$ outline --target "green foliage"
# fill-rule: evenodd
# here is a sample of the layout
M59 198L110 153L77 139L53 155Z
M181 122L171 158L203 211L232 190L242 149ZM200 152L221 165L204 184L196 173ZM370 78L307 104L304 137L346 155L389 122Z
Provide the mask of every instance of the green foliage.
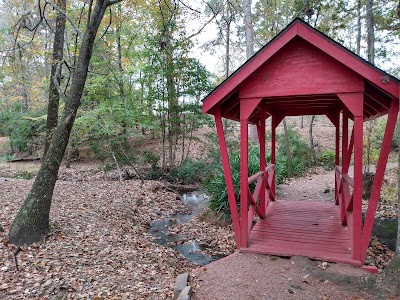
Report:
M156 170L159 167L158 164L160 160L160 155L150 150L146 150L144 151L143 152L143 158L144 162L150 164L152 169L152 170Z
M218 213L218 215L225 219L229 217L229 206L225 178L220 160L210 163L215 168L210 171L210 176L203 182L203 187L210 197L209 205L210 209ZM232 176L238 208L240 209L239 197L240 189L240 152L237 150L230 154L230 160ZM248 163L248 174L251 175L259 171L259 148L253 145L249 145Z
M208 178L202 183L205 190L210 196L209 206L211 210L215 211L220 217L226 219L230 217L228 199L224 175L220 159L219 153L213 149L210 152L210 157L212 160ZM304 174L310 166L310 153L308 144L302 139L299 133L291 128L288 128L289 137L292 156L293 172L295 176L300 176ZM240 210L239 196L240 194L240 152L237 146L237 140L232 140L228 139L230 148L230 155L229 157L237 204ZM276 183L283 183L288 176L288 172L284 134L282 133L277 135L278 146L276 160ZM248 174L253 175L259 171L259 147L254 145L249 145L248 160ZM270 155L269 153L266 160L270 161ZM255 182L249 189L253 190Z
M31 179L35 176L34 175L26 171L24 171L22 172L17 174L12 178L19 179L29 180Z
M318 154L318 161L324 168L328 170L332 170L334 168L335 164L335 153L333 150L329 149L321 151Z
M0 155L0 162L8 162L14 159L15 159L15 155L7 153L3 155Z
M308 143L301 137L299 132L288 126L288 135L290 147L292 162L293 174L295 177L304 175L308 169L311 165L310 149ZM285 136L283 132L277 135L277 144L278 144L276 156L276 182L279 184L283 182L289 176L288 171L288 164L286 155ZM270 154L267 159L270 161Z
M199 183L205 178L208 173L209 166L205 161L199 160L193 160L189 158L184 161L178 168L172 170L169 175L169 180L177 181L183 184L190 184Z
M11 109L0 113L0 135L7 136L10 138L10 148L11 152L23 152L30 151L34 148L41 145L42 135L44 132L46 117L44 110L33 110L25 112L20 110L19 106L16 106Z

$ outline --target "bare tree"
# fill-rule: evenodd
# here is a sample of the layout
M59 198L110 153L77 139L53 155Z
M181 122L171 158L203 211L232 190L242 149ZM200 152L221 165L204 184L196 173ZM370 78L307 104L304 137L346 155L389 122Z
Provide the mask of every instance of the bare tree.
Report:
M58 171L66 149L77 111L81 104L81 100L88 72L89 65L97 32L106 11L109 6L122 0L97 0L94 4L91 0L88 9L86 30L82 38L80 49L75 71L72 76L70 88L69 92L65 100L65 107L59 123L54 133L46 156L30 191L19 210L14 220L9 233L9 242L16 245L31 244L41 240L47 233L49 229L49 216L54 188L57 179Z

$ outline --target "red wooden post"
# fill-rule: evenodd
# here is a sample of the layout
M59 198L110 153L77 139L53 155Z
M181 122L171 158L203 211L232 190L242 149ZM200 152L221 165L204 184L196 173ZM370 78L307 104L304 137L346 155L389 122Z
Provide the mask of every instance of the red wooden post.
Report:
M392 100L388 118L385 131L378 162L370 198L362 234L361 261L364 262L366 255L373 226L375 213L378 205L380 192L381 187L384 176L388 156L390 152L392 139L396 124L397 116L399 109L399 100L394 98Z
M348 167L346 167L346 164L348 152L347 150L348 148L348 113L347 109L343 109L342 128L342 172L341 183L343 186L343 175L348 173ZM341 215L342 225L347 225L346 215L345 198L345 193L342 192L342 198L340 201L339 206L340 204Z
M340 125L339 120L338 120L335 125L335 168L339 165L340 159ZM337 186L337 180L336 171L335 174L335 204L338 205L339 205L339 200L337 197L338 191L339 193Z
M241 234L241 238L240 247L247 247L248 243L248 230L247 226L248 222L247 206L248 200L248 195L247 191L248 187L248 126L247 119L241 119L240 122L240 212Z
M276 125L277 117L276 115L272 115L271 126L271 162L274 166L275 164L274 178L272 179L271 188L273 195L276 195L276 179L275 181L276 175L276 131L277 123Z
M257 106L260 102L262 98L251 98L249 99L240 99L240 218L241 236L240 247L244 247L244 248L248 246L248 213L247 209L248 203L248 119Z
M240 236L241 238L239 218L234 189L231 171L227 149L225 137L223 127L220 109L217 109L215 115L215 120L217 131L220 149L222 163L225 179L227 191L230 210L234 231L235 233L236 247L240 247Z
M354 116L354 178L353 201L353 211L351 216L352 220L352 255L354 260L361 260L361 240L362 218L362 180L363 174L362 170L363 158L363 115L359 116Z
M266 113L264 112L260 114L260 119L258 128L259 134L260 156L260 171L266 172L265 171L266 165L266 161L265 140L265 133ZM266 210L266 206L265 199L266 201L265 192L265 182L266 174L264 174L262 180L261 190L260 195L260 207L262 215L265 216Z

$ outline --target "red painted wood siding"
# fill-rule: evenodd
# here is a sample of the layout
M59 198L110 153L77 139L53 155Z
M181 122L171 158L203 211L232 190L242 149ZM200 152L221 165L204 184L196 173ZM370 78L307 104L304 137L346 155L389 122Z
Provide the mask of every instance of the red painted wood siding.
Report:
M292 95L327 94L355 92L362 92L364 88L364 82L362 77L337 61L302 39L297 37L286 45L243 82L239 88L239 94L240 98L260 97L268 97Z

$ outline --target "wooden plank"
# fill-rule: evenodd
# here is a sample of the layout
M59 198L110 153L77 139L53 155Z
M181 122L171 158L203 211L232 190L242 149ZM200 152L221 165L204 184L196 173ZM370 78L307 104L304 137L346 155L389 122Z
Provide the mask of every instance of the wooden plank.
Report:
M293 248L312 251L314 251L317 247L318 251L328 253L351 254L351 249L347 243L345 245L341 246L332 245L328 242L319 243L313 242L306 243L305 241L289 240L291 239L285 240L280 240L276 239L272 240L268 240L268 241L263 238L257 239L252 237L249 243L252 244L252 243L262 245L265 247L276 247L278 246L284 248L295 247Z
M273 246L267 248L257 244L248 248L244 248L240 249L240 252L269 254L270 255L289 256L287 257L294 256L305 256L313 259L317 259L332 262L345 263L350 264L356 266L362 266L361 262L352 259L350 254L346 255L334 253L327 253L323 251L314 250L306 249L296 249L284 247L271 247Z
M349 246L350 240L346 230L346 232L339 232L331 231L333 232L304 231L306 230L301 231L297 231L294 229L287 229L283 231L275 232L268 230L264 229L260 230L260 229L253 228L254 237L253 235L252 238L257 237L261 237L271 239L271 240L276 239L294 238L298 241L305 241L303 240L312 241L317 241L332 242L332 238L328 234L335 235L335 242L345 243Z
M267 253L281 255L302 255L310 257L339 262L345 262L360 265L360 261L357 261L352 258L352 253L351 240L349 234L349 229L340 225L340 219L339 208L332 203L322 203L307 201L294 201L280 200L270 204L266 214L266 219L260 220L256 224L251 231L249 241L249 246L245 248L240 248L242 252Z

